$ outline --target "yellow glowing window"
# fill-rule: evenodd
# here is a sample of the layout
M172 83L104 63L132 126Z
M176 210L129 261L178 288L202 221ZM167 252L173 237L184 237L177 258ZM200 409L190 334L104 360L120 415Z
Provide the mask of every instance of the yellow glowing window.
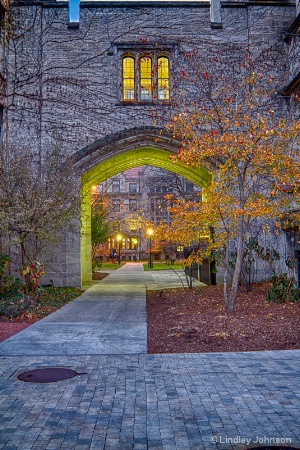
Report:
M135 82L135 75L134 58L132 57L126 57L124 58L123 59L123 99L126 100L134 100Z
M143 57L140 61L140 96L141 100L152 100L152 63L151 58L147 57Z
M158 75L157 79L158 85L158 100L169 100L169 94L170 90L169 81L169 59L165 57L160 57L157 61L158 71Z

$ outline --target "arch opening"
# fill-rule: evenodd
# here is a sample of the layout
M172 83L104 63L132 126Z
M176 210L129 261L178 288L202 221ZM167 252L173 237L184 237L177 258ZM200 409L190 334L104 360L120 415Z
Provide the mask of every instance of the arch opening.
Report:
M119 173L132 168L145 165L152 166L167 170L183 177L204 189L211 183L212 175L206 170L201 168L197 169L190 167L179 161L174 163L170 160L170 156L174 151L163 149L153 145L145 145L138 148L118 152L111 155L108 154L98 161L83 174L81 178L82 182L82 202L81 225L81 282L82 286L91 284L92 280L91 236L91 189L93 185L99 184L105 180Z

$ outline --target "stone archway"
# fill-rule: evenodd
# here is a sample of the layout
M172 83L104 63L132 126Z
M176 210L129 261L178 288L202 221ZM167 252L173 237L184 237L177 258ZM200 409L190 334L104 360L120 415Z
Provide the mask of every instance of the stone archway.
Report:
M107 137L98 141L76 153L73 158L76 167L81 177L82 185L81 243L81 285L91 284L92 278L91 251L91 212L90 197L91 187L118 173L131 168L144 165L159 167L182 176L203 188L207 187L211 181L211 174L204 169L196 169L179 162L173 163L170 159L170 155L176 154L181 143L170 136L153 127L145 127L127 130Z

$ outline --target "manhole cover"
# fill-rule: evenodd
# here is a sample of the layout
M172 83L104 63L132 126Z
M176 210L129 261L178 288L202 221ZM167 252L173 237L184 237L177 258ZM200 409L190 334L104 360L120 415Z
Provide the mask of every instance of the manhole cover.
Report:
M259 446L261 447L257 447L249 449L250 450L298 450L298 449L293 447L279 446Z
M81 374L75 371L70 369L60 368L45 368L41 369L36 369L23 373L18 376L18 379L25 382L40 383L47 383L60 381L69 379Z

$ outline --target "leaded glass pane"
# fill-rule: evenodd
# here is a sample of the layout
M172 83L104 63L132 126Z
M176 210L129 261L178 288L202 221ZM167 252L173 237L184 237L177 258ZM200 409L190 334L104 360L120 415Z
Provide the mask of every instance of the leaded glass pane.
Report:
M134 59L133 57L127 57L123 58L123 100L134 100L134 96L135 84L134 80L135 76Z
M140 96L141 100L152 100L152 63L151 58L147 57L145 57L140 60Z
M170 88L169 81L169 59L165 57L162 57L158 58L158 99L161 100L169 100L169 92Z

